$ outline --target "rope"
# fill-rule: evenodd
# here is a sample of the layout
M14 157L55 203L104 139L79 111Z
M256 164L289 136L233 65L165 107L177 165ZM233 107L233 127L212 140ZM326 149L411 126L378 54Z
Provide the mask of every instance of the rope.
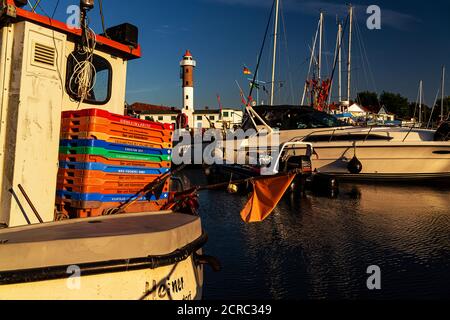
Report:
M73 53L70 54L76 62L74 69L69 81L69 89L72 94L80 99L78 109L82 102L87 98L88 94L92 91L96 84L96 69L93 63L94 52L96 45L96 34L86 23L83 34L87 42L81 46L81 49L77 52L82 56L87 56L84 60L79 61ZM76 87L76 91L72 89Z
M289 80L291 101L293 105L295 104L294 97L294 93L292 77L292 72L288 46L287 33L286 29L284 13L283 6L283 1L280 1L281 7L281 18L282 22L284 39L286 50L288 69L288 78Z
M259 69L262 55L264 50L265 44L269 30L270 26L270 22L271 22L274 10L276 0L274 0L272 6L270 13L269 19L267 24L264 38L258 58L258 60L256 68L253 76L253 80L252 83L255 83L257 74L258 74ZM247 100L247 104L251 103L250 102L250 96L251 98L253 92L254 86L252 85L250 89L249 95Z

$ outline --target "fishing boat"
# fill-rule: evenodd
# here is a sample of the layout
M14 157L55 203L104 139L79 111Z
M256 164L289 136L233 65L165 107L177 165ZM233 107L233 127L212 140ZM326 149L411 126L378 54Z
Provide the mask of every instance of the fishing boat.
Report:
M124 111L127 62L141 57L137 28L128 23L105 30L103 35L96 35L89 27L86 17L95 2L86 0L80 2L81 14L79 27L73 27L42 14L27 9L28 1L4 0L0 2L0 118L0 163L3 169L0 179L0 299L59 299L63 300L110 299L190 300L202 298L203 266L212 260L201 253L207 239L200 217L193 212L182 213L182 206L170 204L171 193L167 188L171 174L170 169L171 127L122 116ZM125 184L134 194L125 193L121 179L134 179L139 182ZM161 191L149 193L157 185L161 186ZM100 203L99 207L93 208L93 203ZM115 188L118 194L111 194Z

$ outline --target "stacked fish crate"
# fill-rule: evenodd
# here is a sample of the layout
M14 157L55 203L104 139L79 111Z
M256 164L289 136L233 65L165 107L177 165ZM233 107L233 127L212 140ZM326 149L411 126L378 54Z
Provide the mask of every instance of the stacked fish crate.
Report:
M87 109L87 110L63 112L62 119L56 206L57 214L72 218L80 218L100 216L106 214L108 210L116 208L134 199L137 193L153 182L170 171L172 156L172 145L173 125L153 122L117 115L98 109ZM126 212L158 211L167 203L169 195L169 183L168 181L158 193L141 198L128 208Z

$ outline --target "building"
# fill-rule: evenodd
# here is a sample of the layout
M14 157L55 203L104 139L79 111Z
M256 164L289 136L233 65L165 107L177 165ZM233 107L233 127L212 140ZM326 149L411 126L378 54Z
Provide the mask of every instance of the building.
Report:
M384 105L379 111L377 114L377 120L384 123L387 122L394 122L395 120L395 115L392 113L388 112L387 108Z
M127 111L128 115L133 116L139 118L143 120L147 120L156 122L176 124L178 116L182 111L174 107L163 106L159 106L150 104L140 103L135 103L127 107Z
M236 110L232 108L225 108L221 110L205 108L203 109L195 110L192 116L193 118L194 128L208 129L211 128L226 128L231 129L236 125L240 125L242 122L243 114L243 110ZM135 103L127 107L127 114L131 116L146 120L158 122L176 124L178 116L183 112L179 109L174 107L153 105L151 104L139 103Z
M194 118L195 128L201 128L205 129L214 128L221 128L230 129L237 125L241 125L242 121L244 115L242 110L238 110L230 108L223 108L222 110L214 109L210 109L206 106L203 110L194 110Z

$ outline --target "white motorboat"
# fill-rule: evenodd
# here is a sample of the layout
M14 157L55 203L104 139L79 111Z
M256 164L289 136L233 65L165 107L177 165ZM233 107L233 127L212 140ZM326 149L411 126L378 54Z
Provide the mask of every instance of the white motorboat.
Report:
M269 142L276 135L280 145L291 144L297 142L309 143L314 147L314 152L311 156L313 170L319 173L328 174L351 179L414 179L450 179L450 143L449 126L445 123L437 130L429 130L412 127L385 127L381 126L365 127L354 127L345 125L333 116L308 107L288 106L259 106L254 108L248 108L248 116L243 126L244 131L252 128L259 132L267 132ZM286 155L305 154L305 146L300 144L285 149ZM261 146L252 145L251 138L240 141L240 147L244 147L249 151Z

